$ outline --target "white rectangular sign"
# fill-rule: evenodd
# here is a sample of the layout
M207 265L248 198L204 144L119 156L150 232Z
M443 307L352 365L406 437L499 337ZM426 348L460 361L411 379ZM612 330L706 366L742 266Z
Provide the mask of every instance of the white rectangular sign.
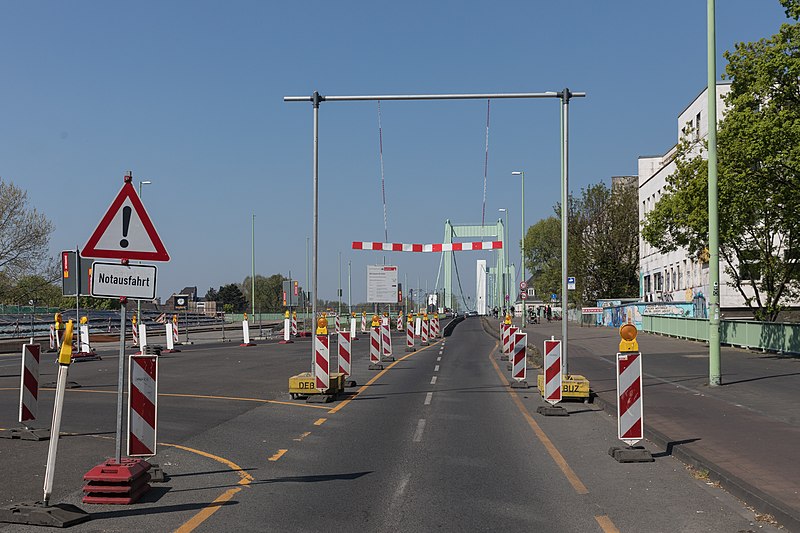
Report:
M367 265L367 301L370 303L397 303L398 299L398 267L394 266L378 265Z
M576 290L576 286L575 277L568 277L567 280L567 289L570 290Z
M91 295L95 297L113 298L120 297L149 300L155 299L156 291L156 265L124 265L117 263L94 262L92 266L92 274Z

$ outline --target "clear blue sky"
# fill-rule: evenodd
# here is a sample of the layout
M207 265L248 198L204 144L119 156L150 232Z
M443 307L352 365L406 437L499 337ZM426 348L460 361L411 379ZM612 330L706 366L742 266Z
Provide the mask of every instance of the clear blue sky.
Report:
M51 252L83 246L121 186L124 172L132 169L135 181L152 180L143 190L143 200L173 260L160 266L158 294L164 298L190 284L200 291L241 280L250 273L251 216L256 214L256 265L258 274L285 273L306 281L306 239L311 235L311 104L282 102L284 95L425 93L585 91L589 97L571 101L571 191L623 174L635 174L638 155L664 153L676 140L676 116L706 85L706 3L698 0L582 2L412 2L143 1L139 2L4 2L0 24L0 176L28 190L30 202L55 223ZM382 116L389 241L441 243L445 218L459 224L480 223L483 191L486 101L383 102ZM366 265L383 262L383 253L350 251L351 240L384 240L376 102L323 103L320 114L320 297L335 299L340 251L346 299L348 261L352 262L354 303L365 300ZM508 207L513 261L519 265L520 185L512 170L526 171L526 224L550 215L559 197L559 114L557 100L492 101L486 219L496 221L500 207ZM722 0L717 2L718 71L723 72L722 52L737 43L774 34L785 18L777 0ZM413 285L434 286L440 257L433 255L392 253L386 256ZM474 297L475 260L490 254L464 253L458 257L465 293Z

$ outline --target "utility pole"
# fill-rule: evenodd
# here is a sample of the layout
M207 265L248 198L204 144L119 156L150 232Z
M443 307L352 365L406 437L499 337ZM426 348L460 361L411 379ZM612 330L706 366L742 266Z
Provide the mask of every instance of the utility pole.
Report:
M716 386L721 385L720 341L720 327L719 254L718 190L717 175L717 161L716 60L715 25L715 0L707 0L707 64L708 140L708 195L709 239L709 283L711 290L709 301L709 386Z

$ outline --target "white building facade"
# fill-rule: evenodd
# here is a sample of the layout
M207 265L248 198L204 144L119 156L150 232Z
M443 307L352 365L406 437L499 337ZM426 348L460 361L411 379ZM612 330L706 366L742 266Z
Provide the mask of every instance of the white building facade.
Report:
M640 296L645 301L660 302L695 302L695 316L707 317L707 300L709 293L709 267L707 257L695 258L683 248L664 254L648 244L640 236ZM638 159L639 220L641 224L665 191L667 177L675 171L676 144L666 154L659 156L643 156ZM697 142L697 151L706 157L706 151L702 146L702 141L706 139L708 131L708 120L707 92L706 88L677 117L677 140L691 134ZM744 298L730 282L730 278L725 272L725 264L720 263L720 305L722 309L746 308ZM726 106L722 98L730 89L730 83L718 83L716 87L717 97L718 121L724 117Z

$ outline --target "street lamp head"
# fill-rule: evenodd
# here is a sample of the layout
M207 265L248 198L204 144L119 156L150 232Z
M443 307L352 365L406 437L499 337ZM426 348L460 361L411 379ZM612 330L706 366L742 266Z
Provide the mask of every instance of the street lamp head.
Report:
M144 180L140 182L143 186L144 185L150 184L153 183L149 180Z
M511 175L523 175L523 171L512 171Z
M503 213L507 211L506 208L499 208L498 211Z

